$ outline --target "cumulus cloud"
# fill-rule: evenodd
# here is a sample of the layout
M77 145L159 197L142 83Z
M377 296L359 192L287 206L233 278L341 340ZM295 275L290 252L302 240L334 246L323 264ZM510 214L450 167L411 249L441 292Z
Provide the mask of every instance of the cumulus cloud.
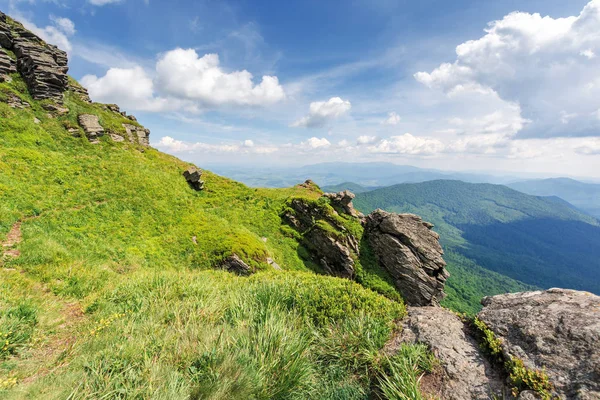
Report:
M193 100L211 106L230 104L231 105L268 105L285 99L285 91L275 76L263 76L260 84L254 84L252 74L245 70L226 73L220 66L219 56L215 54L209 54L199 57L195 50L179 48L168 52L161 56L156 66L156 85L164 92L178 98Z
M403 154L410 155L434 155L443 151L445 147L443 143L436 139L424 137L416 137L409 133L405 133L404 135L398 136L393 136L388 139L383 139L374 145L369 147L368 150L373 153Z
M104 76L88 75L82 79L82 84L88 88L92 98L97 101L120 104L125 108L148 111L157 111L179 110L191 112L197 112L202 109L236 105L241 106L266 106L285 99L285 92L275 76L264 76L260 84L254 84L250 73L244 70L227 73L220 68L218 55L211 53L199 58L195 50L175 49L162 55L156 65L156 71L148 71L139 66L133 66L129 68L110 68Z
M595 56L600 49L600 36L597 31L600 24L600 0L591 0L578 15L565 18L555 18L521 12L514 12L497 21L491 22L481 38L463 43L456 47L456 60L452 63L444 63L430 72L419 72L415 74L415 79L430 88L443 91L450 97L462 92L486 94L491 98L495 95L505 102L519 107L523 119L531 122L521 126L519 137L597 136L600 124L590 116L600 107L600 85L594 83L600 81L600 58ZM564 116L578 114L576 118L567 118L569 124L564 124Z
M246 154L250 153L259 154L267 154L275 152L278 150L276 146L255 146L252 140L245 140L244 142L237 144L213 144L201 142L193 142L193 143L177 140L169 136L163 136L156 145L159 149L172 153L231 153Z
M322 138L312 137L306 141L301 143L300 146L306 148L311 149L326 148L332 145L331 144L326 138Z
M384 125L396 125L401 121L401 117L395 112L391 112L387 114L389 115L388 116L383 122Z
M344 100L339 97L332 97L327 101L311 102L308 115L294 122L291 126L294 127L305 127L310 128L323 127L329 122L340 117L345 114L351 109L351 105L350 101Z
M357 145L363 145L375 143L377 141L377 137L376 136L362 135L357 138Z

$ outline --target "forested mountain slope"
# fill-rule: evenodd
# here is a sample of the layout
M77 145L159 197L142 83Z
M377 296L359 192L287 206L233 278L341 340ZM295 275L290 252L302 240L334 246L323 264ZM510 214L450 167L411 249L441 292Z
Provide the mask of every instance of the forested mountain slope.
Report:
M450 261L450 271L463 262L457 257L466 258L478 265L524 283L541 287L565 287L600 293L600 228L597 220L575 209L565 202L527 195L503 186L487 184L471 184L458 181L445 181L441 180L415 184L402 184L358 194L354 204L364 213L380 207L389 211L417 213L435 224ZM449 284L454 287L462 286L461 282L450 279Z

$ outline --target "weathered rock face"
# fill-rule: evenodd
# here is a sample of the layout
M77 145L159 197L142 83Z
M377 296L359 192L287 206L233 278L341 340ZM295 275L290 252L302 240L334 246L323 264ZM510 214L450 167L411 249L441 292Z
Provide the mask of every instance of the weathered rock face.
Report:
M247 275L251 272L251 268L238 256L234 254L227 258L224 262L222 266L224 270L242 275Z
M362 217L362 214L355 210L352 201L355 197L353 193L347 190L337 193L326 193L323 195L331 200L331 204L334 208L343 210L343 212L354 217Z
M468 333L462 321L453 313L440 307L408 307L408 317L402 321L403 327L402 332L386 345L385 351L389 354L395 353L402 343L423 343L432 351L441 364L441 374L436 393L426 393L440 399L449 400L479 399L506 398L501 394L510 392L505 388L502 372L498 370L484 357L480 353L478 343Z
M193 166L184 171L183 175L186 180L191 187L196 190L199 191L204 189L204 184L205 182L201 180L202 172L201 170L194 166Z
M563 399L600 399L600 297L586 292L560 289L552 289L545 291L510 294L487 297L482 300L484 308L478 316L503 342L503 350L505 355L522 359L526 367L534 369L544 368L555 388L557 396Z
M80 125L84 131L89 140L93 142L97 141L98 137L104 135L104 129L99 123L98 116L90 114L82 114L78 116L78 121Z
M298 198L292 200L289 205L290 209L283 214L283 219L303 236L303 245L310 250L312 258L330 275L344 278L353 279L355 275L355 263L354 258L359 255L359 240L348 232L345 227L329 215L327 210L316 203Z
M449 275L445 268L446 264L442 257L443 251L439 243L439 235L431 230L433 225L423 221L420 217L410 214L395 214L386 212L382 210L376 210L365 218L364 222L366 239L373 250L380 265L388 271L394 279L395 285L402 295L407 304L418 306L438 305L440 300L445 296L443 291L445 282Z
M144 127L128 124L122 124L126 131L126 135L127 135L130 142L134 143L136 142L143 146L149 147L149 141L150 131Z
M0 47L0 83L9 79L9 75L16 72L16 62Z
M87 89L80 85L75 83L69 82L69 84L68 89L74 93L83 101L87 103L91 103L92 102L89 96Z
M6 101L9 106L13 108L17 108L21 109L30 107L30 104L23 100L19 97L11 93L10 92L7 96Z

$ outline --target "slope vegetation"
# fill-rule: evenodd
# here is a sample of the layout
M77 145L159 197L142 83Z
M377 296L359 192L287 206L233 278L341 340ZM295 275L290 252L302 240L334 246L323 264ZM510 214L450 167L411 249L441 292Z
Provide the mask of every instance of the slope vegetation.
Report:
M465 268L478 270L481 292L489 290L485 285L494 286L496 290L520 290L523 286L517 282L480 270L479 266L527 284L542 287L566 287L600 293L600 228L597 220L578 211L564 202L526 195L503 186L486 184L471 184L458 181L434 181L418 184L403 184L359 194L355 200L355 205L365 213L377 208L397 212L409 212L421 215L435 224L447 253L447 258L450 262L450 271L455 273L454 279L449 279L449 284L455 291L463 291L474 284L465 279ZM483 283L491 277L492 282Z

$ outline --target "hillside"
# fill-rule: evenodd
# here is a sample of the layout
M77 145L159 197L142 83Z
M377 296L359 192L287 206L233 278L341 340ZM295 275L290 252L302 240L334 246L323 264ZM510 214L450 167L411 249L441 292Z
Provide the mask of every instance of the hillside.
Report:
M600 218L600 184L585 183L568 178L551 178L553 179L531 180L512 183L507 185L512 188L527 194L539 196L556 196L565 200L582 210L591 215Z
M369 191L377 189L377 187L365 187L355 183L351 182L345 182L340 184L320 187L325 192L331 192L335 193L347 190L355 194Z
M450 271L455 273L448 282L450 288L461 291L467 286L462 281L463 274L456 270L470 264L476 265L530 285L541 287L566 287L600 293L600 229L598 221L561 201L526 195L503 186L486 184L471 184L458 181L433 181L419 184L403 184L359 194L354 201L357 208L366 213L379 207L390 211L416 213L435 224L445 249ZM498 281L495 274L494 285L498 290L515 289L521 285L511 280ZM483 285L483 279L477 279L477 285Z

